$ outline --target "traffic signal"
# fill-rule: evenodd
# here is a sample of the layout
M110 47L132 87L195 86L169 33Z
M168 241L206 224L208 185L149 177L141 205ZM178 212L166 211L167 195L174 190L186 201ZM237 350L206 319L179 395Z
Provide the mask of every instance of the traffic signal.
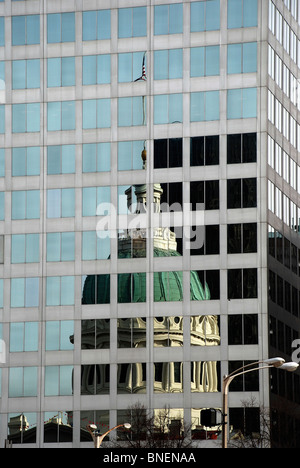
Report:
M201 411L201 425L207 427L213 427L217 425L216 418L216 413L217 413L215 409L206 409Z

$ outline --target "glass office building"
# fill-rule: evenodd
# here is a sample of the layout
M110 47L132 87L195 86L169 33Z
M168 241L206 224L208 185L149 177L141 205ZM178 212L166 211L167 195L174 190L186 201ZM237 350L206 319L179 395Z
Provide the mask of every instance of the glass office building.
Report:
M155 413L168 408L168 430L181 431L185 420L196 445L209 444L216 431L201 426L201 410L222 407L222 376L244 365L278 355L290 360L300 337L300 160L299 77L300 59L300 0L63 0L0 0L0 446L9 438L15 447L88 447L92 444L87 425L94 422L101 430L128 420L128 409L139 403ZM272 408L272 444L279 445L287 433L291 446L300 446L299 423L295 409L300 405L300 373L290 374L278 371L250 374L232 384L229 399L230 436L259 433L261 408Z

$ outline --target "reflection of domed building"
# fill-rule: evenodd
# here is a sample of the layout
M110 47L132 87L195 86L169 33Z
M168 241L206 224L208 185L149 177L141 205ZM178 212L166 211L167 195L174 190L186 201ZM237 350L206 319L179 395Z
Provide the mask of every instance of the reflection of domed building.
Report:
M153 347L174 347L183 346L183 317L153 317ZM155 302L183 301L183 271L172 271L170 272L153 272L153 293ZM155 363L154 380L154 393L183 392L183 380L182 363L174 362ZM117 323L118 331L118 348L143 348L147 347L146 338L147 322L146 318L138 318L118 319ZM220 342L219 328L217 317L213 316L191 316L190 325L191 346L218 346ZM146 363L118 364L118 393L146 393ZM129 273L118 276L118 303L146 302L146 273ZM191 362L191 392L213 392L218 391L218 374L216 362ZM147 249L147 236L144 228L120 232L118 242L118 258L145 258ZM179 256L175 234L167 228L156 228L153 237L154 257L164 257ZM109 303L109 275L87 276L83 289L82 303L100 303L93 299L98 290L104 298L101 303ZM134 212L138 214L146 212L147 198L147 185L136 185L133 190L131 186L126 190L128 211L133 207L132 197L135 196ZM192 271L190 275L190 290L191 300L210 300L210 292L207 284L203 287L196 272ZM153 190L154 212L159 213L161 197L163 192L160 184L154 184ZM110 331L101 330L97 332L97 349L103 348L109 339L106 335ZM92 376L82 376L87 379L105 379L105 369L99 365L99 369L90 369ZM82 349L88 346L89 335L88 326L88 321L82 321ZM88 385L82 384L87 389ZM105 384L103 390L105 394Z

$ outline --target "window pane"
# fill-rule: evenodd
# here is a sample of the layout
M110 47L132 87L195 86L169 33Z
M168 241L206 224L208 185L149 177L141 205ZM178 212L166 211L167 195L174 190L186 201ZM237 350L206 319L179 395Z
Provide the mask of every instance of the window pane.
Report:
M246 27L253 27L257 26L257 0L244 0L243 9L243 26Z
M53 43L60 42L61 40L61 15L59 14L48 14L47 17L47 42L49 43Z
M237 119L242 117L242 92L241 88L236 90L228 90L227 107L227 115L228 119Z
M220 64L220 59L219 46L208 46L210 47L206 47L206 65L205 63L206 76L210 76L219 75L220 71L220 67L219 62Z
M237 74L242 72L242 44L232 44L228 45L228 74Z
M32 60L27 60L27 77L26 75L27 81L27 88L31 89L40 87L40 61L39 59L36 59Z
M257 115L257 92L256 88L247 88L243 90L243 118L255 118Z
M96 39L96 34L97 18L97 14L95 14L95 11L86 11L84 12L83 13L83 20L82 18L83 26L83 41L94 40Z
M27 61L23 60L12 61L12 79L13 89L24 89L26 86L26 62Z
M64 86L71 86L75 85L75 57L65 57L61 59L62 63L61 67L62 71L62 81L61 85Z
M243 72L246 73L256 72L257 70L257 43L246 43L244 44L243 45Z
M25 16L13 16L12 19L12 45L24 45L26 44L25 35L26 27L25 20Z
M62 126L61 131L68 130L74 130L75 128L75 102L73 101L64 101L66 102L62 102L62 113L61 118L62 122Z
M169 34L171 34L182 33L183 29L183 5L184 4L181 3L177 4L173 4L169 5Z
M111 10L107 9L109 10L102 10L98 11L97 20L98 20L97 29L97 39L100 40L110 39L111 35Z
M238 28L242 27L242 16L243 0L228 0L228 27L229 29L234 28Z
M83 129L87 129L96 128L96 100L84 100L83 103Z
M220 29L220 0L206 0L206 29L207 31Z
M118 10L118 37L120 38L131 37L132 27L132 9L130 8L123 8Z
M133 13L133 25L132 36L135 37L139 37L146 36L147 32L147 16L146 18L147 11L145 7L138 7L132 9Z
M61 42L71 42L75 41L75 13L62 13L61 16Z
M61 59L59 58L48 58L47 61L47 86L50 87L60 87L61 85Z
M26 30L27 38L26 43L29 44L39 44L40 42L40 19L39 15L33 15L25 17L27 18Z
M168 5L161 5L159 6L155 6L154 15L155 13L154 22L154 33L155 35L168 34L169 22L169 14Z

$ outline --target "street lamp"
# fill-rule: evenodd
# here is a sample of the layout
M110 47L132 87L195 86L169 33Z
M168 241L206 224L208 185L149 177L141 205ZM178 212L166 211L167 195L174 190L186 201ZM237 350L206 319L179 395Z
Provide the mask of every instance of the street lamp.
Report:
M108 430L108 431L101 435L100 434L95 431L97 431L97 427L95 424L91 424L87 426L87 428L91 435L94 442L94 447L99 449L101 445L103 440L106 436L107 435L114 430L119 429L117 428L124 427L125 429L129 429L131 428L131 424L127 423L123 423L116 426Z
M222 442L222 448L227 448L228 440L228 390L230 384L234 378L245 374L250 372L257 371L262 369L279 368L286 371L291 372L295 371L299 366L299 364L292 362L285 363L285 359L278 357L262 361L258 361L251 364L246 365L236 370L227 376L225 375L223 378L223 387L222 391L223 403L223 419ZM249 367L253 367L255 364L259 367L248 369Z

